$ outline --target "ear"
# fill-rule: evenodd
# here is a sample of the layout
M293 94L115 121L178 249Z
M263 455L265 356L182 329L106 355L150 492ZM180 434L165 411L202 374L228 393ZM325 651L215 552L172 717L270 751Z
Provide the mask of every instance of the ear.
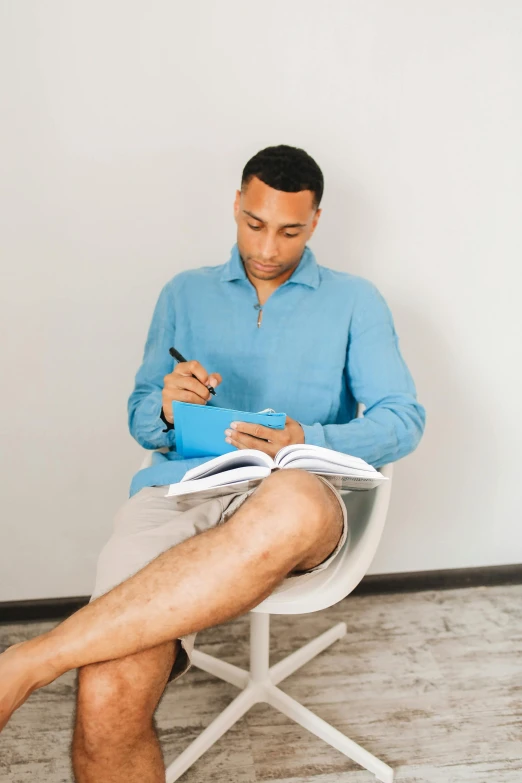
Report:
M233 207L234 215L235 220L237 221L239 213L241 196L241 191L237 189Z
M311 230L310 237L314 232L315 230L322 212L321 208L317 209L312 222L311 226Z

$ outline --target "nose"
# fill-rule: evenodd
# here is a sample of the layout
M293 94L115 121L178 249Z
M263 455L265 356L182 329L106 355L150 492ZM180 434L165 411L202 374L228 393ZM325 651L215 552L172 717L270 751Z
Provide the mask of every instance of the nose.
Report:
M278 250L277 245L276 237L266 232L263 237L259 249L259 260L264 263L268 263L277 257Z

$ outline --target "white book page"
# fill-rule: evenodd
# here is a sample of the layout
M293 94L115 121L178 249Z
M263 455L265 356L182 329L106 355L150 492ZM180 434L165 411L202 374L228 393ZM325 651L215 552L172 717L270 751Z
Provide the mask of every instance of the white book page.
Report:
M349 476L338 474L324 474L320 471L318 475L323 475L333 486L339 490L349 490L353 491L364 490L368 490L376 488L389 479L381 474L379 471L376 471L375 476L371 477Z
M270 456L259 450L255 449L243 449L231 452L219 456L187 471L181 480L183 482L206 477L212 475L225 473L227 471L248 466L269 468L269 472L275 467L275 463Z
M240 482L248 481L254 479L262 479L269 475L271 471L270 467L250 466L246 466L215 474L203 478L187 481L183 481L170 485L166 497L171 496L175 496L197 492L216 487L223 487Z
M275 464L282 468L294 461L302 458L307 459L316 459L320 461L324 459L327 463L334 463L341 467L349 468L362 469L372 472L377 472L374 468L362 459L330 449L310 444L292 444L279 450L274 460Z
M205 490L199 489L193 486L195 482L187 482L184 484L177 484L172 486L179 486L180 490L175 492L179 496L181 492L181 497L193 494L197 494L203 503L208 499L214 499L221 496L245 492L258 486L263 479L258 478L234 482L223 486L211 487ZM164 496L168 497L168 493Z
M326 460L311 458L300 458L285 464L284 468L300 469L323 474L343 475L345 469L348 476L368 478L372 479L379 475L375 469L345 468L334 462L327 462Z

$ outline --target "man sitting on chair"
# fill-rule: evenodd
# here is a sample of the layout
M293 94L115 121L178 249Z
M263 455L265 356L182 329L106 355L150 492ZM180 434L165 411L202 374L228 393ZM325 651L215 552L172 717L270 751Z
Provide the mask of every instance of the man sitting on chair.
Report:
M69 670L78 668L77 712L72 747L73 768L77 783L164 782L165 768L153 716L167 684L188 670L196 632L243 614L259 604L274 590L330 565L342 548L347 532L346 508L337 490L326 479L300 470L276 471L254 487L223 495L212 490L182 497L165 497L169 484L178 481L193 463L177 453L172 401L207 404L213 385L219 407L255 411L268 407L288 413L283 431L240 422L222 434L237 449L257 448L273 456L286 444L313 443L363 458L375 467L400 459L415 449L424 430L425 410L417 401L414 382L402 357L390 310L375 286L364 278L318 265L307 243L318 224L324 177L315 161L302 150L283 145L262 150L246 164L233 206L238 236L228 263L180 272L165 285L158 299L129 406L129 431L145 449L169 448L133 478L129 498L116 515L112 536L100 554L91 602L46 634L8 648L0 658L0 728L33 691ZM168 348L176 347L190 361L174 363ZM357 402L365 404L364 417L356 418Z

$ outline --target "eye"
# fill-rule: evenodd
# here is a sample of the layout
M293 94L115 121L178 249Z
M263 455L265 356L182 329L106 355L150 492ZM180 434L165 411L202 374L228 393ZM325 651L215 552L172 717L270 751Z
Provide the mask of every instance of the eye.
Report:
M248 224L248 225L252 230L257 231L261 230L262 226L255 226L249 223Z
M293 234L287 233L285 232L284 236L290 238L297 237L298 235L297 233Z

